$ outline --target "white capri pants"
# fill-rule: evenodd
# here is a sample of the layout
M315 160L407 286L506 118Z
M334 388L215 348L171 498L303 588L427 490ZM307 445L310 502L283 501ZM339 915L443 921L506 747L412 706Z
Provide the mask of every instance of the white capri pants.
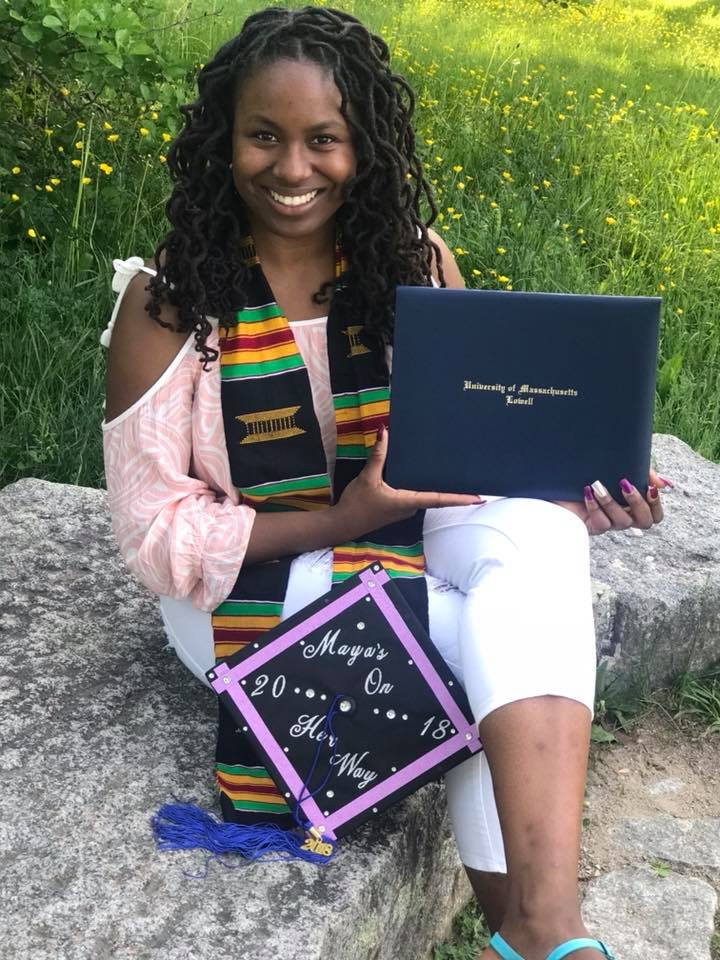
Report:
M589 539L585 526L577 516L551 502L522 498L499 498L478 506L428 509L423 530L428 587L430 635L435 645L464 688L477 723L503 704L531 697L554 695L580 701L593 715L596 655L589 568ZM489 766L483 750L445 775L449 813L462 864L481 871L506 873L506 861ZM160 606L169 642L185 665L206 684L204 673L214 665L210 615L193 607L189 601L161 597ZM299 555L292 562L283 613L285 619L329 590L331 585L331 550L321 550Z

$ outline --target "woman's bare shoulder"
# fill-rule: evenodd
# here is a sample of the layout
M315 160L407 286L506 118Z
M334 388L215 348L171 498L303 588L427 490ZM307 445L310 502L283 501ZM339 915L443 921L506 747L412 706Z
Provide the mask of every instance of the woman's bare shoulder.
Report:
M177 331L178 316L176 307L165 301L160 306L160 318L170 325L163 328L145 309L151 298L148 287L148 274L140 269L127 286L115 320L109 352L106 382L106 422L113 420L135 403L157 382L186 342L190 334ZM154 271L154 259L147 259L144 265Z

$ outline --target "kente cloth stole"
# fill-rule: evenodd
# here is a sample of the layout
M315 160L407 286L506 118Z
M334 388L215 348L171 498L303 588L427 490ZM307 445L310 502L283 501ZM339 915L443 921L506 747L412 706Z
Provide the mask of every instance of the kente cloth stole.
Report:
M234 325L220 328L221 405L232 478L243 502L260 512L322 509L338 500L346 485L362 470L381 424L386 424L389 407L389 378L384 347L376 341L365 343L362 326L345 324L332 299L327 324L328 357L337 431L337 458L334 477L330 478L308 376L289 324L279 309L256 254L252 236L243 237L242 256L252 272L247 306L236 313ZM248 825L270 821L285 829L295 826L285 796L281 795L245 735L219 701L219 722L215 774L224 820ZM212 612L212 625L216 663L250 643L262 642L262 633L280 622L292 556L243 567L228 598ZM341 544L333 548L332 581L338 583L375 560L382 562L427 630L428 622L422 534L424 511L411 518L373 531L360 540ZM335 254L335 290L342 288L347 269L338 233ZM328 703L311 705L322 716Z

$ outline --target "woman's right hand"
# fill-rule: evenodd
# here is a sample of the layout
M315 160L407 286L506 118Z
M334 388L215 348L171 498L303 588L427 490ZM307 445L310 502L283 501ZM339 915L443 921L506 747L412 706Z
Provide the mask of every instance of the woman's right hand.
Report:
M382 472L387 453L388 431L382 426L364 467L358 476L347 485L334 509L343 528L354 531L348 539L352 539L384 526L413 516L418 510L439 507L476 505L486 503L480 496L447 493L425 492L393 488L383 481Z

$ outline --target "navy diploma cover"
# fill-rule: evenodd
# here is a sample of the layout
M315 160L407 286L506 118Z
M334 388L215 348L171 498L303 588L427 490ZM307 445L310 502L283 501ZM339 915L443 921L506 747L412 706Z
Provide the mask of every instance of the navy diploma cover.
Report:
M583 486L599 479L622 505L619 480L625 476L644 494L649 467L661 298L455 289L397 286L386 481L395 488L550 499L583 500Z

